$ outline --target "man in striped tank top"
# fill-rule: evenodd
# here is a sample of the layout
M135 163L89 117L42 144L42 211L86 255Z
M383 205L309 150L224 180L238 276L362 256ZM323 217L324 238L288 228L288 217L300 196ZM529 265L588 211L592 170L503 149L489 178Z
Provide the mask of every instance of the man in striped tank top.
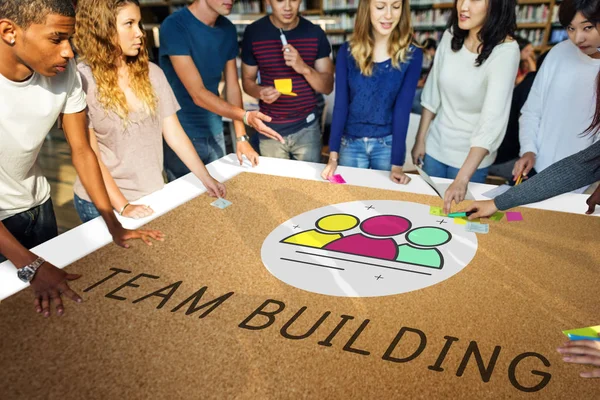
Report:
M318 93L329 94L333 89L333 64L330 57L331 49L328 39L322 29L299 15L300 0L267 0L272 8L272 13L256 21L245 29L242 47L242 81L245 92L259 100L260 111L272 117L272 121L266 124L281 134L284 139L283 143L264 137L260 137L260 152L264 156L315 162L319 162L322 144L317 99ZM292 79L292 94L282 93L275 88L277 79Z

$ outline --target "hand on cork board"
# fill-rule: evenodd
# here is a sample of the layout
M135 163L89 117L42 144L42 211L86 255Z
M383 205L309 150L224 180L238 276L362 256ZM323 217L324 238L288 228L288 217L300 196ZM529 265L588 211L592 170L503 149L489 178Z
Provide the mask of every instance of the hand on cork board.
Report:
M578 340L567 342L556 350L563 355L563 362L588 365L599 367L589 371L581 372L579 376L586 378L600 378L600 342L591 340Z

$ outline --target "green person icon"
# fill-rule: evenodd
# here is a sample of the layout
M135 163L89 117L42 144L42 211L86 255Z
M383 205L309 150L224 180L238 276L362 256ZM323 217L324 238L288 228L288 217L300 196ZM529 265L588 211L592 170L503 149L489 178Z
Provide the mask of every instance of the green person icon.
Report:
M444 229L437 227L420 227L407 232L406 237L408 243L402 244L398 246L399 251L396 260L400 262L415 265L440 269L444 266L444 259L442 253L434 246L440 246L447 243L451 240L451 233Z

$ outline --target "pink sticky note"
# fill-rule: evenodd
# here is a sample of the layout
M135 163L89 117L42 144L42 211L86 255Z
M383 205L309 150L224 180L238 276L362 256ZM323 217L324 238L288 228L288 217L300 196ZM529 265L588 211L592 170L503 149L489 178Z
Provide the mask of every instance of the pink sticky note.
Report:
M345 184L346 182L341 175L337 174L328 178L329 181L336 184Z
M522 221L523 219L523 217L521 213L519 212L506 212L507 221L511 222L518 221Z

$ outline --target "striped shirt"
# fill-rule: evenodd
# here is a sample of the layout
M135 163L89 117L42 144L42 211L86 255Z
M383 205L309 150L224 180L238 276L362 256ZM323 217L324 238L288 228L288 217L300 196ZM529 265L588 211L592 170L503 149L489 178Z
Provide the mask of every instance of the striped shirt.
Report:
M272 117L272 122L268 125L283 135L288 135L308 126L316 119L317 94L304 77L285 65L280 37L280 31L272 23L269 16L265 16L247 27L245 31L242 46L242 60L246 65L258 66L261 86L274 86L274 79L292 79L292 90L297 96L280 95L279 99L271 104L259 102L261 112ZM308 66L315 68L315 60L328 57L331 51L330 45L323 30L301 16L296 28L284 32L288 43L294 47Z

